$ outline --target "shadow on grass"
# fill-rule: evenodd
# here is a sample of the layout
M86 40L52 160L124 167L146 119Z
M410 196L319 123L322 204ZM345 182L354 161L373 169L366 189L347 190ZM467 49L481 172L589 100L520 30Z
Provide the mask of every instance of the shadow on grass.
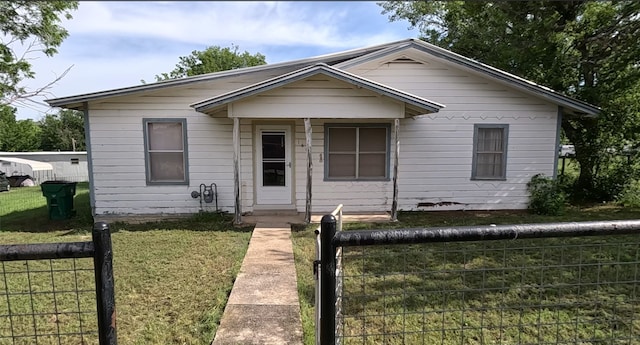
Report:
M212 231L252 232L254 225L244 226L233 226L233 215L226 213L202 212L185 218L170 220L164 220L140 223L114 222L109 224L113 233L121 230L132 231L168 230Z
M68 230L79 232L87 231L91 231L93 220L89 206L89 194L85 192L76 195L74 198L74 205L75 215L69 219L61 220L53 220L49 219L49 212L47 206L41 206L25 210L15 211L0 217L0 231L32 232L34 233L55 231Z
M0 231L30 232L34 233L58 231L67 231L62 235L72 235L90 233L93 226L88 191L76 194L74 198L74 205L75 215L69 219L61 220L49 220L49 212L46 205L19 211L15 211L0 217ZM175 220L167 220L139 223L115 222L109 223L112 233L120 230L133 231L164 230L174 230L179 229L201 231L224 231L249 232L253 230L253 226L236 227L232 224L233 216L225 213L201 213L188 217Z

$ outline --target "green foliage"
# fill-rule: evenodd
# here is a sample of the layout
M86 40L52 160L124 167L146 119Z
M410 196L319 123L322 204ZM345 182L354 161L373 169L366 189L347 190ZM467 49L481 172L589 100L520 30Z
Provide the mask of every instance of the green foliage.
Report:
M634 180L626 186L620 194L617 199L617 203L625 207L636 208L640 208L640 180Z
M16 121L15 115L16 109L6 105L0 105L0 151L18 152L39 150L39 145L41 131L37 123L29 119Z
M586 193L575 193L577 197L590 198L603 194L592 191L600 181L605 181L607 170L601 168L609 165L613 159L606 152L612 148L618 150L624 145L638 146L640 131L640 46L636 43L640 28L640 1L544 1L520 2L500 1L496 2L480 1L457 2L441 1L412 2L388 1L380 4L392 20L405 19L421 30L424 40L544 85L602 108L601 116L594 118L566 114L563 119L562 128L568 141L575 145L576 157L580 165L580 173L575 188Z
M164 73L155 76L156 81L160 81L198 75L215 72L254 66L266 64L265 56L259 53L253 55L246 51L239 53L239 46L233 46L222 48L218 46L211 46L202 51L194 51L188 56L180 57L175 69L168 73Z
M562 191L558 181L540 174L535 174L527 184L527 188L530 194L528 209L535 214L548 215L558 215L562 214L564 210L566 197Z
M42 150L47 151L74 151L82 151L86 150L84 130L84 125L82 113L77 110L60 110L58 114L46 115L40 122L40 127L42 130L42 134L39 145Z
M0 151L16 152L39 151L71 151L75 148L76 151L86 151L84 128L82 113L74 110L62 110L57 114L47 115L37 123L30 119L22 120L17 120L15 115L16 109L6 105L0 105Z
M0 43L0 97L5 105L24 96L27 91L19 85L21 81L27 78L34 78L35 74L31 68L31 64L27 55L38 51L48 56L52 56L57 53L57 48L68 35L68 31L58 24L61 16L68 19L72 18L70 12L78 7L77 1L13 1L0 1L0 30L3 35L3 39ZM25 51L16 51L18 43L27 47Z

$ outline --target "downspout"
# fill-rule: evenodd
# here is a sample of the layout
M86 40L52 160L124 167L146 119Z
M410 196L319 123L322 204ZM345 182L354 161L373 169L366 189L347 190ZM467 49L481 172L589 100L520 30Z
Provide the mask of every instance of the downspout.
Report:
M93 168L93 162L92 155L90 127L89 114L89 109L88 102L83 102L83 122L84 127L86 148L87 156L88 176L89 180L89 191L91 214L94 219L96 215L95 204L95 190Z
M557 115L556 134L555 151L554 155L553 178L557 180L558 171L558 167L559 153L562 124L563 112L563 108L560 106L558 106Z

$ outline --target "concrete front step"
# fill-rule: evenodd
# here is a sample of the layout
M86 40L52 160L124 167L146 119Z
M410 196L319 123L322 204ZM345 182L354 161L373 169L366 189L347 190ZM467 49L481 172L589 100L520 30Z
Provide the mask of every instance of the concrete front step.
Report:
M249 215L258 217L261 216L296 216L301 215L299 216L304 217L304 215L299 213L296 209L262 209L264 210L259 209L255 209L251 212L251 214Z

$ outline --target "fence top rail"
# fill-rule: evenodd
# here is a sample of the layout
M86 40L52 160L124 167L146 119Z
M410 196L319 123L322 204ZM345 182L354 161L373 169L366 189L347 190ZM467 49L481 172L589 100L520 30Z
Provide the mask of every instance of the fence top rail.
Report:
M501 225L495 226L491 225L456 227L411 228L345 231L337 232L333 240L334 246L354 246L377 245L406 244L413 244L437 242L446 242L517 239L534 238L565 237L634 234L640 234L640 220L615 220L611 221L599 221L527 224Z
M0 261L36 260L51 259L84 258L89 257L93 257L95 250L93 242L67 242L65 243L51 243L29 244L5 245L0 245Z
M342 210L343 206L343 204L339 204L334 210L331 214L334 216L337 216L340 211Z

